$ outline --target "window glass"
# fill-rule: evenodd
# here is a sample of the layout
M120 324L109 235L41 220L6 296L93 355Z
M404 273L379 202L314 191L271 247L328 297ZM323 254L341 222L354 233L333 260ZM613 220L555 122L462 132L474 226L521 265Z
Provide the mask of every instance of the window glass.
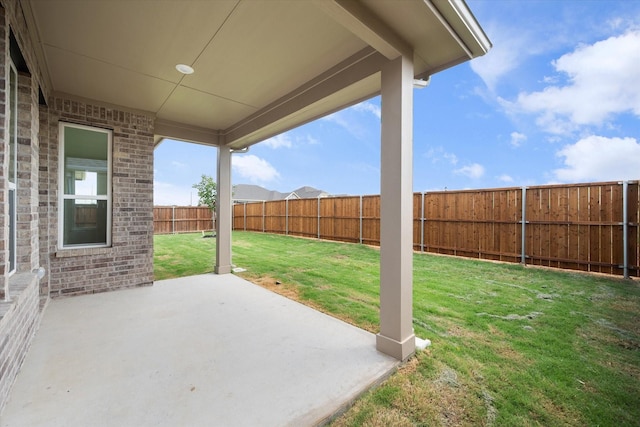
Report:
M64 123L61 126L61 156L63 163L61 170L61 187L62 207L60 215L60 233L62 237L62 247L91 246L110 246L111 205L110 200L110 169L111 131Z
M64 246L74 245L105 244L107 236L107 202L103 200L93 200L67 199L64 203Z
M64 134L65 194L74 195L107 195L108 179L108 134L95 132L90 130L66 127Z

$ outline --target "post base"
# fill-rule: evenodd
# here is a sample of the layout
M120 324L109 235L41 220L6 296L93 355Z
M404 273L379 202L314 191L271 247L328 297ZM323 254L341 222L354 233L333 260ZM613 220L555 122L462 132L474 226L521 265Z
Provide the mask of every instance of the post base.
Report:
M401 361L405 361L406 360L415 353L416 346L414 333L412 334L404 340L400 342L388 337L378 334L376 337L376 346L377 350L393 357Z
M217 274L227 274L231 273L232 270L232 266L230 265L221 265L223 266L216 265L214 268L214 273Z

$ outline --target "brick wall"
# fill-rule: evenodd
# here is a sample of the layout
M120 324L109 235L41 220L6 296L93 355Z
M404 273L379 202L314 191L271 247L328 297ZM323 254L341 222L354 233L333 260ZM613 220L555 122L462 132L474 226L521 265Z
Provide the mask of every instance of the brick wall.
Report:
M153 116L68 98L47 96L50 92L41 78L40 70L22 11L17 0L0 0L0 290L10 284L11 301L0 300L0 412L3 407L34 335L49 297L92 293L125 288L151 285L153 280ZM59 150L58 131L60 121L111 129L113 133L112 158L112 210L111 247L58 250L58 192ZM5 140L8 121L6 94L9 69L11 31L15 36L29 72L20 73L18 81L18 132L17 231L17 272L9 277L7 270L8 214L7 194L8 146ZM32 271L40 265L46 269L45 277L40 282ZM48 100L47 105L39 105L40 91Z
M46 152L47 163L40 166L40 206L47 206L46 215L40 222L41 232L45 230L48 235L48 247L41 248L41 258L49 264L48 287L51 297L94 293L117 289L151 285L153 280L153 118L145 115L93 104L87 102L56 97L51 99L48 106L48 130L40 133L41 163ZM58 249L58 232L57 227L59 207L58 192L58 172L60 168L58 130L60 121L113 129L112 166L112 246L108 248Z
M18 167L17 174L17 272L30 272L39 266L38 217L38 171L39 159L38 146L39 118L37 82L31 75L20 74L18 80L18 135L17 158Z
M0 411L8 398L10 389L21 366L39 323L41 312L39 308L40 295L37 276L31 271L39 265L39 225L38 188L39 146L38 142L39 122L38 94L42 86L40 73L21 9L16 0L2 0L0 8L0 227L0 288L9 283L10 301L0 301ZM6 141L8 122L7 84L9 74L10 48L10 35L12 31L15 37L29 72L19 70L18 83L18 133L17 156L18 160L17 181L17 212L16 273L9 277L7 270L8 212L7 194L8 148Z
M51 236L56 232L56 220L53 211L50 207L50 195L51 179L48 173L49 155L48 144L44 146L40 146L38 152L39 156L38 163L39 167L38 180L38 196L39 200L38 207L38 233L40 254L39 255L39 265L46 269L47 274L40 282L40 309L42 310L48 301L50 293L49 284L50 260L49 252ZM49 141L49 116L47 106L40 106L39 123L39 140Z
M38 308L39 303L37 277L32 274L17 274L12 277L12 291L16 295L11 302L0 301L0 412L8 398L11 387L26 355L29 346L39 323L40 315Z
M8 185L7 181L9 148L5 139L9 122L7 111L8 106L6 101L7 95L6 91L9 74L9 68L7 64L8 57L9 29L7 14L4 8L0 6L0 295L4 299L5 287L8 279L7 275L8 263L7 243L9 238L8 221L9 217L8 196Z

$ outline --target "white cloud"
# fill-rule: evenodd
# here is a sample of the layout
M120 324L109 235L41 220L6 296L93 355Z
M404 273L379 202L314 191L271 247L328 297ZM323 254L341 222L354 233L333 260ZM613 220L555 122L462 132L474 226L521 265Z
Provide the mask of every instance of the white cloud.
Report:
M232 168L239 173L241 177L246 178L255 183L260 183L272 181L276 179L280 176L277 170L265 160L252 154L247 155L236 155L232 157Z
M309 145L315 145L320 144L320 140L319 142L316 138L309 134L307 134L304 138L303 140Z
M375 116L379 119L381 118L381 111L380 107L370 102L365 101L355 105L352 108L357 111L362 112L369 112Z
M377 105L366 101L336 112L322 118L321 120L331 122L341 127L357 139L362 140L368 139L372 129L370 125L371 116L374 116L378 122L382 113ZM366 113L368 117L364 117L361 113Z
M578 182L640 179L640 142L633 138L610 138L594 135L582 139L574 144L565 146L555 154L560 157L564 157L564 167L553 171L557 180L564 182Z
M483 80L485 84L491 91L495 90L497 84L503 76L516 69L529 57L539 52L540 48L536 46L536 38L519 27L508 28L494 23L489 23L484 27L491 40L493 45L491 49L486 55L476 58L470 62L471 69Z
M179 186L174 184L157 181L154 181L154 194L153 201L155 206L169 206L173 205L180 206L190 206L191 204L196 205L198 201L197 190L194 189L188 186Z
M524 141L526 141L527 137L526 135L518 132L512 132L510 136L511 136L511 138L510 142L512 146L517 147L521 146Z
M453 153L445 152L442 146L438 146L440 147L431 148L425 153L425 157L426 157L432 160L432 163L437 163L441 161L445 161L453 165L456 165L458 161L458 157Z
M188 166L184 163L177 161L173 160L175 161L171 161L171 165L175 167L175 168L182 169Z
M538 115L537 123L549 133L564 134L574 131L578 126L589 125L602 125L614 115L630 112L640 117L640 87L638 80L640 65L640 31L630 31L625 34L607 39L590 45L581 45L574 51L564 55L552 63L557 72L568 81L565 85L548 86L540 92L520 93L512 106L521 111Z
M514 180L511 176L506 174L503 174L499 176L498 179L499 180L506 183L510 183L514 181Z
M358 122L351 120L347 119L347 113L343 110L331 114L320 119L326 121L336 124L344 129L353 136L359 139L363 138L365 134L364 129Z
M473 179L479 178L483 176L485 171L483 166L477 163L473 163L473 164L462 167L454 170L454 174L463 175Z
M290 137L286 134L280 134L263 141L263 144L273 149L276 149L282 147L291 148L292 144Z

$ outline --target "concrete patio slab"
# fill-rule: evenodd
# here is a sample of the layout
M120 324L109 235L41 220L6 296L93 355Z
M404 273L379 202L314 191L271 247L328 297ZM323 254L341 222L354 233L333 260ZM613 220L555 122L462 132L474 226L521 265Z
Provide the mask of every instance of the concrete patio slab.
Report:
M372 385L391 373L398 364L396 360L376 351L374 335L254 285L233 274L195 276L158 282L151 287L54 300L50 303L0 419L2 427L31 426L303 426L321 423Z

